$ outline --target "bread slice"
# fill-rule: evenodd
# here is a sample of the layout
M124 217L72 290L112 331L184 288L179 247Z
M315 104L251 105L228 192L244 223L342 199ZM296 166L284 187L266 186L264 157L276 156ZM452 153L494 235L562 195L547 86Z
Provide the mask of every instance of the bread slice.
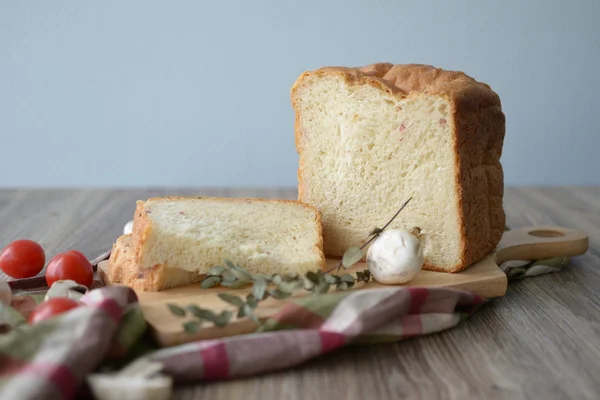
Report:
M107 268L98 272L101 274L101 280L106 284L122 284L130 287L135 291L150 291L154 292L201 281L204 276L194 272L185 271L180 269L165 267L161 265L157 265L152 268L141 268L135 263L134 256L134 252L131 245L131 235L121 235L113 245L112 251L110 255Z
M294 200L236 199L201 197L166 197L138 201L134 219L132 237L136 264L143 268L155 268L158 264L204 275L214 265L222 265L224 259L228 259L254 273L303 273L325 268L325 260L322 248L322 233L320 213L314 208Z
M449 272L459 272L493 250L501 238L505 222L503 206L503 171L500 162L505 131L505 118L498 95L487 85L479 82L461 72L446 71L425 65L397 65L382 63L359 68L327 67L301 74L291 90L291 99L296 116L295 126L296 144L300 159L298 174L299 200L317 207L322 212L325 255L333 258L340 257L348 247L358 245L374 227L381 227L409 197L413 199L390 227L407 228L420 227L424 236L425 269Z

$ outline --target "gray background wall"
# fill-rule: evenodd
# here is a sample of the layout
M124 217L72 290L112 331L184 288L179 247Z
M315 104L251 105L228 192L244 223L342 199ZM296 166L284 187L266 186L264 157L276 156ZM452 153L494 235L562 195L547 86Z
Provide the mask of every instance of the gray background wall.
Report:
M0 1L0 186L129 186L136 185L237 186L295 186L297 161L293 136L293 115L289 101L289 88L302 71L326 65L358 65L380 61L400 63L424 63L465 72L491 85L500 95L508 121L503 158L506 184L600 184L600 114L598 105L600 53L600 2L593 0L557 1L396 1L392 0L214 1Z

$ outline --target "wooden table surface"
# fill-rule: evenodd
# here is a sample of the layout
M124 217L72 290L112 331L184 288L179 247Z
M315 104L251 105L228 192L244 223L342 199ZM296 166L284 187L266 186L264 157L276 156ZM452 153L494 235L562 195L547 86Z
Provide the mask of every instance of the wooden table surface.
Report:
M246 400L278 398L295 399L389 399L402 397L428 399L522 399L600 399L600 188L529 188L507 188L505 198L508 226L515 227L534 225L556 225L581 229L590 235L590 249L587 254L573 260L571 267L562 272L511 283L505 297L495 299L459 326L448 331L399 343L346 348L296 368L255 378L178 388L174 394L177 399L223 399L242 398ZM0 247L20 237L39 241L50 254L75 248L92 258L106 250L121 233L124 224L132 218L135 200L170 194L294 198L296 190L0 190Z

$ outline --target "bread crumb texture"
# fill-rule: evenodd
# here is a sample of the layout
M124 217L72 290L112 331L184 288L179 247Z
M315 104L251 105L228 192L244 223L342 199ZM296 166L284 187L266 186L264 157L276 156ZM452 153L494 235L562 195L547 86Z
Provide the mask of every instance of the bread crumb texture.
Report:
M460 271L494 250L501 237L506 222L503 207L503 173L500 161L505 131L505 120L498 95L486 84L477 81L461 72L447 71L425 65L398 65L379 63L360 68L328 67L303 73L292 87L291 98L296 117L295 128L297 149L300 159L298 174L299 200L314 206L321 212L323 221L324 252L327 257L340 258L348 247L360 244L371 229L383 226L408 197L413 199L390 227L409 230L417 226L427 233L422 236L425 258L425 269L452 272Z
M315 208L296 201L286 200L242 199L166 197L139 202L134 221L132 240L136 255L136 263L142 268L154 268L156 264L204 275L214 265L223 265L223 260L228 259L254 273L301 273L323 269L325 262L322 247L322 234L320 214Z

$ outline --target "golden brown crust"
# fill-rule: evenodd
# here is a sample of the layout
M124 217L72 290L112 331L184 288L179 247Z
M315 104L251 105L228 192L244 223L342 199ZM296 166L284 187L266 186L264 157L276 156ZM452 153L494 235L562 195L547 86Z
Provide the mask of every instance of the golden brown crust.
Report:
M104 271L103 281L107 284L121 284L130 287L136 291L160 291L173 286L172 282L185 283L196 283L201 281L204 276L199 274L182 270L172 268L164 267L161 264L151 268L141 268L135 263L133 250L132 246L131 235L123 235L114 243L107 267ZM167 285L171 282L171 286Z
M461 243L462 262L450 272L459 272L480 259L495 248L503 235L505 224L505 213L503 207L503 171L500 161L502 152L505 129L505 117L499 105L476 108L464 108L455 110L455 142L457 170L456 177L459 189L457 201L462 210L460 214L463 241Z
M151 231L151 222L145 210L145 202L138 200L136 203L136 207L134 215L132 232L131 235L134 261L137 265L141 265L142 251L143 248Z
M291 98L294 109L297 109L296 105L295 94L306 78L313 76L320 77L325 75L334 74L340 75L348 82L352 84L368 84L380 88L389 93L393 93L401 98L409 96L412 92L447 95L456 105L459 110L465 107L477 108L481 107L496 106L500 107L500 98L486 83L480 82L460 71L450 71L423 64L403 64L395 65L388 63L377 63L358 68L334 67L325 67L312 71L304 72L296 81L291 90ZM296 145L299 143L298 133L296 129ZM298 116L296 116L296 128L298 124Z
M245 198L228 198L201 196L166 196L151 198L145 201L137 201L132 234L132 245L135 252L135 260L136 264L141 264L141 260L143 253L143 247L147 240L152 228L151 221L147 214L150 210L145 209L147 203L154 201L170 201L196 199L206 199L230 202L244 202L251 201L255 202L295 204L305 208L313 212L317 221L318 233L318 241L314 246L321 258L320 263L321 269L325 270L327 266L323 250L323 243L322 220L321 213L316 207L298 200L284 199Z
M505 131L505 120L499 96L486 84L475 80L462 72L444 70L427 65L419 64L394 65L390 63L377 63L358 68L326 67L303 73L296 81L291 90L291 100L294 111L298 109L296 98L297 91L309 77L333 74L341 76L350 84L368 84L401 98L420 93L436 94L447 97L452 105L453 121L456 155L456 180L459 188L456 201L462 211L460 223L462 234L460 263L449 269L426 264L423 269L448 272L459 272L480 259L495 248L501 238L505 224L505 216L502 204L503 188L503 174L500 159ZM300 114L296 111L295 124L295 139L297 151L300 157L298 172L298 199L302 201L306 190L303 173L304 163L301 144Z
M326 258L324 254L324 243L323 238L322 219L322 215L320 211L316 207L309 205L305 203L300 203L303 205L310 208L314 211L317 222L318 232L318 240L315 244L315 250L321 255L321 259L320 264L323 271L327 271L327 265Z

